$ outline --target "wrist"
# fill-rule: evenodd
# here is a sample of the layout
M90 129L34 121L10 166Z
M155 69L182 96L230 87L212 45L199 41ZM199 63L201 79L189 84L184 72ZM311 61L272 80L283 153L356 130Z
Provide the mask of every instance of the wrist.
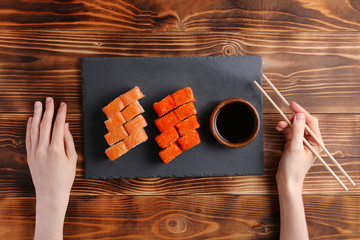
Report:
M303 182L301 181L291 181L279 178L277 178L277 186L279 194L280 195L293 196L297 196L302 195Z

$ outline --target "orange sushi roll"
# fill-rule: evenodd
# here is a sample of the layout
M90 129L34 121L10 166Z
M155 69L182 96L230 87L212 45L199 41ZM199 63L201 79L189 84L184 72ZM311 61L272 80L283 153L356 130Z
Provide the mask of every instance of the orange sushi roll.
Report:
M177 156L182 153L182 151L176 143L172 143L165 149L160 151L159 154L160 158L162 159L164 163L168 163L174 159Z
M117 112L118 112L124 109L125 107L125 106L121 99L118 97L111 102L102 109L103 111L106 115L109 118Z
M188 103L187 103L174 110L174 112L180 121L182 121L184 119L189 117L189 116L197 114L197 112L193 103L194 102L190 102Z
M183 136L192 130L196 129L200 127L200 124L199 124L195 115L194 115L190 117L177 124L176 123L176 127L181 137L182 136Z
M139 115L124 124L124 126L129 135L130 135L136 132L138 129L143 128L148 125L145 119L142 115Z
M136 116L144 112L144 111L142 107L138 101L135 101L128 106L121 112L126 122L130 120Z
M109 132L122 125L126 122L121 112L116 112L115 114L111 116L108 120L105 121L105 125Z
M181 89L177 91L171 95L173 98L175 102L176 107L180 106L186 103L191 101L195 101L195 99L192 91L190 87L186 87L186 88Z
M171 143L175 142L179 137L179 135L175 128L176 127L170 127L168 130L161 134L156 137L155 136L155 140L158 144L160 148L164 148L168 147Z
M148 139L148 137L144 129L145 128L141 128L139 129L124 139L123 141L128 148L129 149L131 149L140 144L147 141Z
M181 149L185 151L199 144L200 144L201 141L200 140L199 135L196 130L193 130L184 136L178 139L177 142L180 146Z
M162 132L162 133L169 129L171 127L177 124L179 121L174 112L171 112L160 118L155 120L154 122L160 132Z
M158 116L160 117L172 110L176 107L175 102L172 96L170 95L169 95L160 101L153 104L153 107Z
M109 159L110 160L112 161L118 158L124 154L129 150L123 141L120 142L110 147L105 150L105 153Z
M122 101L125 107L129 105L137 100L138 100L144 97L145 95L143 94L138 86L136 86L136 87L121 95L120 98Z
M110 146L117 142L121 141L122 140L129 135L123 126L121 126L104 135L105 138L107 142Z

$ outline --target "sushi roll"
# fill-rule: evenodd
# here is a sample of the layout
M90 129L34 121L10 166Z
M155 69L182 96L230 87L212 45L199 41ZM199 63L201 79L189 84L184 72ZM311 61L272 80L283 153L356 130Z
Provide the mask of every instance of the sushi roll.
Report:
M169 95L160 101L153 104L153 107L158 116L161 117L167 113L172 110L176 107L175 102L172 96L170 95Z
M117 112L113 115L107 120L105 121L105 125L107 129L109 132L122 125L126 122L121 112Z
M143 94L138 86L136 86L136 87L121 95L120 94L120 98L123 103L125 107L129 105L137 100L138 100L142 98L146 96Z
M155 120L155 124L160 132L162 132L162 133L169 129L171 127L177 124L179 121L174 112L171 112L160 118Z
M124 109L125 107L125 106L121 99L118 97L111 102L102 109L103 111L106 115L109 118L117 112L118 112Z
M123 140L126 136L127 138L128 134L124 127L122 126L119 127L108 133L104 136L106 140L109 145L110 146L117 142Z
M175 127L170 127L168 130L161 134L156 137L155 140L158 144L160 148L164 148L168 147L171 143L175 142L179 137L179 135Z
M189 149L201 143L199 135L196 130L193 130L184 136L178 139L177 142L180 146L180 148L184 151Z
M186 87L186 88L181 89L177 91L171 95L173 98L175 102L176 107L180 106L184 104L195 100L192 90L190 87Z
M181 106L174 110L174 112L180 121L193 115L197 114L197 112L193 103L192 101Z
M144 129L145 128L141 128L139 129L124 139L123 141L128 148L129 149L131 149L142 143L147 141L148 139L148 137Z
M143 128L147 126L147 123L145 119L142 115L139 115L124 124L124 126L129 135L133 134L134 133L141 128Z
M200 124L199 124L195 115L194 115L190 117L177 124L176 123L176 128L181 136L183 136L192 130L196 129L200 127Z
M121 112L126 122L130 120L140 114L144 112L144 110L138 101L135 101L128 106Z
M118 158L120 157L129 151L129 150L123 141L120 142L105 150L105 153L109 159L109 160L113 161Z
M164 163L169 163L171 161L180 154L182 153L182 151L176 143L172 143L165 149L160 151L159 154L160 157Z

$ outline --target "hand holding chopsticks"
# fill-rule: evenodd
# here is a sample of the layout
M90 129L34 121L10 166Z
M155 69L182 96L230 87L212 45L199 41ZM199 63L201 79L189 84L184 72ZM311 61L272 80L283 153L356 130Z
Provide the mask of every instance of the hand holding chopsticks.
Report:
M340 165L326 148L322 142L316 136L310 128L306 125L305 126L306 131L311 135L311 136L315 141L325 152L335 164L346 177L352 185L355 185L355 183ZM303 138L304 144L322 163L338 182L345 190L349 190L348 189L344 184L332 170L321 157L318 153L309 143L305 138ZM282 116L287 123L291 126L292 126L291 122L289 120L282 111L271 98L257 82L255 80L255 84L263 94L277 110ZM286 100L265 75L263 75L264 78L284 103L288 106L290 106L289 102Z

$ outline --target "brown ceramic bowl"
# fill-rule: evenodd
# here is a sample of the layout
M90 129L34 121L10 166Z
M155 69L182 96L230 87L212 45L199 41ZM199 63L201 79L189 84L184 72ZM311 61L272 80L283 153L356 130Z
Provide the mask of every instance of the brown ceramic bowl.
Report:
M238 148L243 147L247 145L253 141L256 137L259 131L260 127L260 119L257 111L254 106L247 101L239 98L232 98L224 101L219 104L213 111L210 118L210 128L213 135L218 142L227 147L234 148ZM248 127L246 136L242 139L240 135L239 141L230 141L223 137L219 129L221 129L220 123L220 119L218 123L218 117L221 110L227 111L226 114L229 114L230 120L234 116L235 112L233 113L229 104L240 106L237 110L241 109L242 112L237 111L238 116L244 113L248 116L253 116L248 118L251 122L246 126L245 125L237 122L231 125L227 126L230 130L233 129L238 129L244 126L247 127ZM224 109L227 105L228 107Z

